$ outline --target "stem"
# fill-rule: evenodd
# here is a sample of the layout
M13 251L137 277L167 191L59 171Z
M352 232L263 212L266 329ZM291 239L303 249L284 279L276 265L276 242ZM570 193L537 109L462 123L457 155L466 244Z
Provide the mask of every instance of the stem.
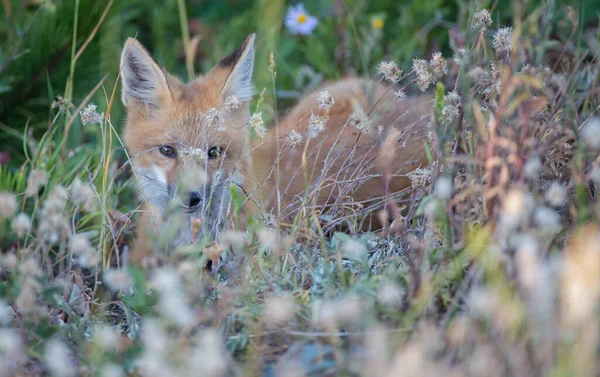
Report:
M189 81L194 78L194 71L193 62L190 49L190 34L188 24L188 19L184 0L178 0L177 3L178 7L181 30L183 40L185 55L186 69Z

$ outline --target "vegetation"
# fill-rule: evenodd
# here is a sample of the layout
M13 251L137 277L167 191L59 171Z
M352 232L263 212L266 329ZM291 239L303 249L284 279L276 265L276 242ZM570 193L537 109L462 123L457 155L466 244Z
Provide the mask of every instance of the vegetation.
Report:
M68 0L4 1L0 16L0 376L127 376L215 376L366 375L413 376L598 375L600 328L600 208L597 199L600 176L600 116L598 17L593 3L434 1L307 1L303 7L317 21L316 28L297 33L283 22L292 4L271 0L210 2L174 0L165 2ZM270 121L322 81L353 75L374 77L389 85L399 103L414 92L429 91L435 94L426 147L431 164L411 172L412 191L399 194L380 216L394 219L390 227L377 232L353 232L361 203L345 202L317 213L308 194L291 226L276 218L254 219L248 232L227 230L217 244L208 240L160 254L143 267L126 264L140 207L127 155L119 136L123 115L118 81L120 49L126 36L136 36L167 69L187 78L205 71L254 31L258 32L255 79L259 93L251 107ZM220 260L224 266L212 273L206 269L207 260ZM385 167L395 155L383 152L377 162ZM165 244L171 232L167 226L155 242ZM348 232L326 225L344 219Z

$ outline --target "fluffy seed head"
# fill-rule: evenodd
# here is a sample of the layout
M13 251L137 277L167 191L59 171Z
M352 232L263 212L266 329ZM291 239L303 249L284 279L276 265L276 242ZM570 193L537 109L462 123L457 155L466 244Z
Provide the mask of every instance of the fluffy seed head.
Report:
M378 68L378 73L391 83L397 83L401 78L402 74L402 70L400 70L398 66L395 62L391 61L384 61L379 63Z
M30 172L27 182L27 187L25 193L25 197L31 197L37 195L39 191L42 186L46 185L48 178L48 173L44 170L35 169Z
M0 218L11 218L16 213L18 205L14 194L7 192L0 192Z
M264 121L262 117L262 112L258 112L253 114L250 118L248 122L250 126L260 138L263 138L266 134L267 130L266 129Z
M31 219L27 214L23 213L19 213L12 221L11 228L17 235L20 239L24 235L30 230L31 226Z
M495 33L493 37L493 47L496 49L497 53L508 52L512 49L513 41L513 31L512 27L506 27L502 28Z
M329 112L332 107L335 103L334 99L332 95L329 91L325 90L319 92L317 98L317 104L318 108L323 109L328 112Z
M484 29L490 26L493 22L491 18L491 16L488 10L486 9L481 9L474 14L474 21L473 28L479 28Z

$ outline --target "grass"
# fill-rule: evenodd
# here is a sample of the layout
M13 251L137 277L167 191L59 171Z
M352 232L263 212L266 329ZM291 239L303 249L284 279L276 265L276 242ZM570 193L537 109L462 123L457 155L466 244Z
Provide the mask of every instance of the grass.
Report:
M159 60L182 74L203 71L259 24L256 78L260 94L252 107L275 122L286 106L326 78L334 79L350 73L367 75L411 96L427 86L434 99L425 147L431 164L410 174L411 189L381 198L394 222L382 232L357 232L363 208L352 200L353 185L342 186L348 198L318 212L312 204L326 178L346 182L339 172L326 170L292 208L279 208L274 215L296 211L292 223L279 227L277 216L251 220L248 232L224 231L217 246L204 239L196 246L174 248L158 255L154 266L128 266L126 256L132 246L134 226L141 212L128 157L120 137L121 118L116 61L108 66L99 56L114 56L96 44L121 38L112 28L122 18L124 30L145 23L138 5L81 1L39 5L20 15L5 4L3 31L15 41L3 79L2 136L11 160L0 168L0 375L198 376L368 375L520 375L585 376L598 374L600 258L597 189L599 182L598 20L586 13L586 4L577 9L551 3L523 7L514 3L512 17L490 7L492 24L474 26L482 8L468 1L450 4L426 1L400 7L414 16L404 29L394 30L395 21L409 19L395 6L382 1L382 14L357 2L306 3L307 10L319 17L319 25L311 36L294 36L280 27L287 5L282 2L256 2L249 10L236 12L226 25L203 29L202 24L218 25L228 13L216 5L199 18L193 2L168 1L152 15L153 25L140 33L141 39L157 41L170 33L183 33L183 55L176 55L169 43L151 43ZM64 68L38 77L29 73L47 65L34 49L28 59L19 48L40 39L43 27L56 28L59 16L73 21L48 48L66 55ZM380 154L375 161L360 162L350 183L364 179L372 162L388 166L394 155ZM391 65L377 65L382 61L397 61L406 74L394 86L383 78ZM208 259L223 256L223 267L216 275L205 269ZM166 226L155 241L166 246L176 228ZM212 35L206 43L221 48L202 49L196 35ZM371 17L386 16L383 30L371 27ZM94 83L84 79L88 70L99 72ZM21 105L8 97L22 88ZM340 232L332 224L345 223L350 231ZM45 86L43 102L33 93ZM431 57L439 47L445 60ZM308 155L298 174L306 174ZM93 119L85 126L81 111ZM271 50L276 66L268 69ZM233 194L236 209L243 199ZM393 35L412 35L404 42ZM326 163L337 157L330 151Z

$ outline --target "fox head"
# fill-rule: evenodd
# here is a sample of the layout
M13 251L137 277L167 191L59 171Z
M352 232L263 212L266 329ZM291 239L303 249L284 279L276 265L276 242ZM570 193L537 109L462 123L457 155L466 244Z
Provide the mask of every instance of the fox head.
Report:
M125 44L121 58L122 99L127 111L124 139L140 189L142 200L154 207L162 214L169 208L174 208L184 218L178 243L188 243L194 237L189 229L193 218L202 219L203 230L215 236L221 226L229 201L229 184L242 184L245 162L248 157L249 131L247 125L249 114L249 102L253 93L252 76L254 57L254 34L251 34L237 50L223 59L205 75L186 83L164 71L158 66L140 43L130 37Z

